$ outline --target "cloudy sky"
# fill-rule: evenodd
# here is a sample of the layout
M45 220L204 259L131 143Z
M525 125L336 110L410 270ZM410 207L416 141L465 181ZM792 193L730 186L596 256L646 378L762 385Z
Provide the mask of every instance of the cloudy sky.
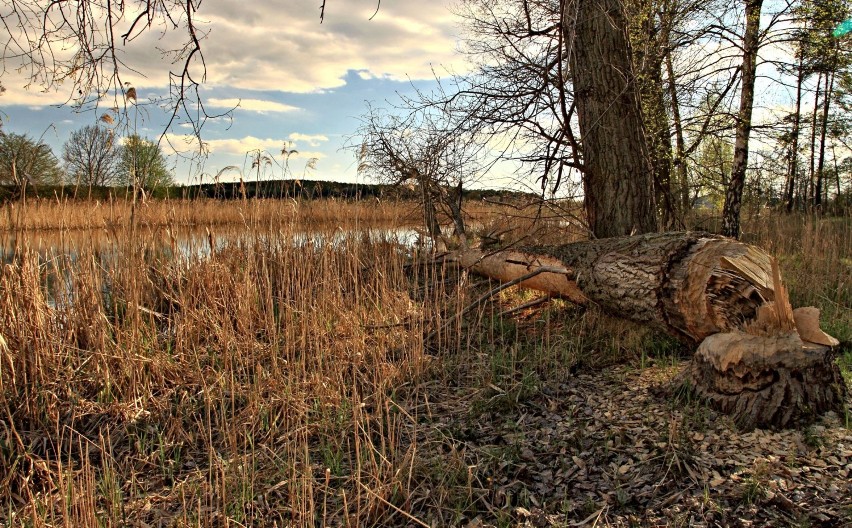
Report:
M357 181L354 153L344 147L351 142L368 101L381 107L397 99L397 93L410 93L414 86L428 90L434 83L435 72L465 71L464 61L457 55L458 19L450 12L448 0L421 1L383 0L377 13L377 0L329 0L323 24L319 18L319 0L291 0L285 3L262 0L204 0L197 16L202 31L210 32L202 44L207 67L203 96L210 114L236 107L231 118L207 122L202 133L210 153L200 170L182 162L174 168L178 182L197 181L198 173L212 174L231 164L251 172L246 153L260 148L279 159L285 145L300 152L289 159L290 170L301 177L310 158L317 158L316 171L307 170L307 177L343 181ZM24 89L24 76L6 63L2 81L6 91L0 97L0 117L7 132L27 133L50 144L58 156L71 131L96 121L106 108L81 113L60 104L69 97L68 88L43 93L37 88ZM156 30L144 34L121 52L124 59L139 72L124 76L137 88L139 104L137 128L140 134L155 140L162 134L167 115L145 102L168 93L168 70L176 68L157 50L178 43ZM187 125L176 124L167 136L177 150L192 150L181 135L191 133ZM266 177L280 177L280 167L269 169Z
M282 147L299 151L288 160L292 176L342 181L358 181L354 150L345 146L357 144L356 132L368 101L375 106L391 106L401 94L434 88L436 75L465 72L467 65L457 50L460 35L459 18L451 12L451 0L328 0L324 23L320 23L319 0L204 0L195 18L199 32L207 35L202 41L207 77L201 93L210 114L223 113L235 107L230 117L208 121L202 132L210 156L190 162L171 154L178 183L206 181L226 166L237 166L249 180L255 177L248 154L259 149L280 163L265 170L264 178L281 178ZM169 71L178 69L161 50L177 48L186 34L179 30L164 34L156 26L137 37L120 50L120 58L130 67L122 77L137 89L139 104L129 109L138 133L151 139L161 139L165 151L196 152L189 124L178 122L163 136L168 115L151 102L168 95ZM45 92L36 83L25 89L27 69L10 57L7 46L0 76L5 92L0 95L0 118L6 131L28 134L51 145L58 156L71 131L96 121L112 106L110 101L95 111L75 112L71 106L61 106L74 91L68 84ZM790 87L769 79L778 73L769 65L761 65L755 121L773 121L791 105ZM488 186L518 185L491 172ZM768 46L760 51L763 61L787 50ZM27 2L0 3L0 17L9 24L9 7ZM716 66L712 48L696 51ZM222 179L235 179L238 173L231 169ZM316 158L315 170L306 169L310 160ZM123 22L126 27L134 16L129 12ZM35 5L42 0L26 0Z

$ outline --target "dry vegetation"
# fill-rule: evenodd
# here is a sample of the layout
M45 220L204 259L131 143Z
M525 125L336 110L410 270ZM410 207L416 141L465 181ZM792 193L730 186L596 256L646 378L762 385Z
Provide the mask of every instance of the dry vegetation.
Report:
M137 225L147 227L201 227L232 225L251 227L296 223L302 226L311 227L335 224L356 218L363 222L375 225L381 223L397 224L401 222L410 223L417 218L408 207L392 201L377 202L368 207L352 201L339 200L319 201L271 200L253 200L225 202L217 200L140 200L135 206L130 200L118 199L103 202L97 201L57 200L37 199L23 204L19 202L7 202L0 217L0 231L29 230L66 230L112 228L126 227L134 209Z
M0 276L0 526L428 526L733 525L839 525L852 522L852 434L849 416L829 416L808 431L737 433L731 424L700 404L656 394L691 351L664 337L558 301L510 312L530 299L525 291L507 291L463 319L456 317L488 284L450 268L416 263L418 248L403 248L391 234L361 229L330 239L304 230L321 225L383 226L408 222L403 204L365 206L345 203L194 204L151 202L147 230L125 225L129 210L114 204L37 204L26 213L27 228L108 228L109 243L68 243L75 251L38 252L26 242L39 237L16 224L17 255L8 258ZM747 226L749 240L778 254L796 305L815 304L824 310L827 328L844 341L846 374L852 366L852 219L767 216ZM202 237L184 246L173 233L176 225L217 226L241 224L248 234L223 245ZM492 232L530 233L527 219L489 221L484 205L476 218ZM552 239L579 235L553 220L540 237Z

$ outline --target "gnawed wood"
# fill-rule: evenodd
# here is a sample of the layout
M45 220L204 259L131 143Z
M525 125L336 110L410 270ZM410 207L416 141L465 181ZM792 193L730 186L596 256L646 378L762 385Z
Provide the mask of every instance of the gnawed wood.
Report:
M776 297L772 271L772 260L762 249L704 232L676 232L579 242L557 246L525 247L515 251L499 251L491 253L470 249L459 252L457 259L463 266L483 275L505 282L542 266L557 266L566 269L562 274L543 274L522 283L523 286L568 299L579 304L594 303L611 313L653 326L695 343L717 332L742 329L758 319L760 306L771 306Z
M539 255L534 255L513 251L500 251L492 253L487 253L477 250L465 250L458 253L457 258L461 266L475 271L481 274L503 282L510 282L521 276L527 275L539 268L551 268L555 270L537 274L520 282L520 286L541 291L549 295L564 298L581 305L587 304L589 300L579 288L574 280L574 272L557 259Z
M829 335L822 330L819 325L819 318L820 310L814 307L801 307L792 311L795 321L795 325L801 338L805 341L817 344L832 347L837 346L841 343L837 339Z
M767 336L747 334L738 331L708 336L700 345L682 380L687 387L718 410L731 416L740 427L747 429L758 427L786 427L811 421L817 416L829 410L841 410L844 401L846 386L829 347L803 341L796 332Z
M614 238L490 253L467 249L457 256L462 265L478 273L506 282L545 266L558 273L542 273L520 284L582 304L595 303L610 313L650 325L700 345L692 364L684 373L681 382L723 412L731 413L740 424L748 428L763 426L783 427L804 421L828 409L838 409L843 404L846 388L830 348L838 342L820 329L816 309L792 310L776 260L759 248L719 236L700 232L678 232Z

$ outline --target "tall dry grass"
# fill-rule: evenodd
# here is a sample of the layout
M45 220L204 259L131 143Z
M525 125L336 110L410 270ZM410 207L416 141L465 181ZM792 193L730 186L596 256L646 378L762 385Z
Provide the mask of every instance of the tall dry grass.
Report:
M354 201L333 199L321 200L236 200L226 201L209 199L191 200L140 200L134 205L132 201L119 198L109 201L47 200L30 200L25 204L18 202L9 202L0 207L0 231L31 230L63 230L116 228L129 226L132 217L136 225L150 228L162 226L175 227L218 226L222 225L261 226L275 225L283 221L297 222L306 227L321 226L356 218L366 223L410 224L418 219L410 204L391 200L370 202L369 206Z
M852 216L831 216L765 214L752 218L744 227L743 241L759 245L778 258L785 283L789 289L793 306L815 306L821 309L823 322L829 332L844 341L852 341Z
M43 230L63 231L125 228L132 223L141 228L183 228L221 226L238 226L242 228L277 225L283 222L297 224L304 229L356 225L412 226L421 223L422 217L416 202L372 199L357 201L330 198L313 200L275 199L229 200L199 199L195 200L157 199L141 200L135 204L130 200L119 198L110 201L60 200L43 199L29 200L26 204L11 201L0 206L0 232ZM575 205L532 201L528 203L506 204L491 202L470 202L465 205L466 221L474 225L492 225L493 231L514 240L535 231L571 231L572 238L585 233Z
M455 315L484 289L477 280L441 266L411 265L418 250L404 247L390 236L355 230L333 240L304 232L321 223L368 226L410 211L318 201L300 214L286 213L287 203L265 203L266 209L223 211L221 203L152 203L166 229L145 229L122 221L109 228L107 239L66 237L49 252L35 250L39 234L18 229L17 251L0 273L0 525L53 526L337 526L447 524L465 514L487 509L488 492L472 480L467 459L451 449L446 457L422 456L432 401L448 387L473 399L464 412L485 412L496 406L515 406L537 391L541 380L563 376L578 362L593 367L642 356L660 341L634 327L556 301L529 317L502 311L529 300L526 293L507 291L463 320ZM852 329L849 292L852 227L849 219L767 217L746 226L749 239L779 256L795 305L814 304L823 308L834 333ZM522 242L530 232L544 240L579 237L574 223L547 215L541 233L535 231L529 218L539 211L482 206L476 211L484 227ZM192 218L201 225L241 224L245 234L222 246L203 236L182 247L174 223ZM93 203L76 212L61 204L42 204L44 220L31 220L30 227L103 225ZM424 336L439 328L437 341L424 343Z
M124 526L139 521L150 525L362 525L401 515L390 505L405 504L416 446L407 431L415 421L395 402L406 386L426 365L422 337L440 291L430 288L413 292L421 300L415 304L409 291L417 270L404 272L408 256L395 241L353 232L333 244L294 236L301 226L290 222L254 226L254 236L196 258L181 257L181 249L129 230L108 251L99 246L79 247L71 254L46 256L22 246L0 277L0 523L31 526Z

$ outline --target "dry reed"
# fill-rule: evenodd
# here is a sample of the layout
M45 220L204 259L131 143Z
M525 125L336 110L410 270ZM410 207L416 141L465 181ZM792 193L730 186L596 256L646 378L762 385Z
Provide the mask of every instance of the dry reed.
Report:
M226 201L209 199L189 200L140 200L135 206L131 201L120 198L108 201L47 200L30 200L25 204L18 202L6 202L0 215L0 231L40 230L108 229L128 226L134 206L136 225L147 227L196 227L229 225L254 226L275 224L283 221L296 222L306 227L329 225L351 218L374 225L382 222L395 225L410 224L418 218L411 213L410 204L396 201L374 201L369 208L354 201L333 199L321 200L236 200Z
M127 211L105 214L109 204L39 204L28 212L28 228L100 227L104 237L63 238L38 252L37 235L21 232L0 276L0 524L36 526L124 526L132 524L198 526L411 525L452 522L453 508L463 512L485 507L486 493L472 482L464 458L452 451L440 460L422 457L420 426L430 411L430 392L449 386L485 394L498 385L506 397L481 399L482 406L516 404L535 391L539 379L564 375L579 362L593 366L642 356L655 339L629 325L609 322L595 311L582 313L555 301L530 319L500 312L529 300L525 292L506 292L464 320L455 315L476 296L476 281L445 267L412 265L412 251L384 232L357 230L334 236L305 234L305 228L326 225L405 223L407 207L366 207L340 202L243 204L224 212L220 203L152 203L139 221L162 230L125 224ZM849 219L808 219L772 216L747 225L750 240L778 254L795 302L821 306L841 339L851 338L852 229ZM243 225L243 235L221 244L213 235L179 241L177 225L222 226ZM498 231L529 234L529 209L510 221L487 218L495 209L481 205L480 222ZM578 236L569 223L553 217L540 237ZM424 343L423 335L441 328L437 342Z
M387 235L354 232L336 238L334 243L300 232L297 223L254 224L250 235L223 247L180 248L175 238L159 239L144 231L122 230L109 246L80 244L71 251L42 255L22 243L0 279L0 519L36 526L125 526L129 520L180 525L312 525L336 518L360 526L389 513L387 504L405 501L414 449L401 431L408 418L394 400L394 393L424 367L422 329L430 314L428 301L417 306L409 299L405 252Z

